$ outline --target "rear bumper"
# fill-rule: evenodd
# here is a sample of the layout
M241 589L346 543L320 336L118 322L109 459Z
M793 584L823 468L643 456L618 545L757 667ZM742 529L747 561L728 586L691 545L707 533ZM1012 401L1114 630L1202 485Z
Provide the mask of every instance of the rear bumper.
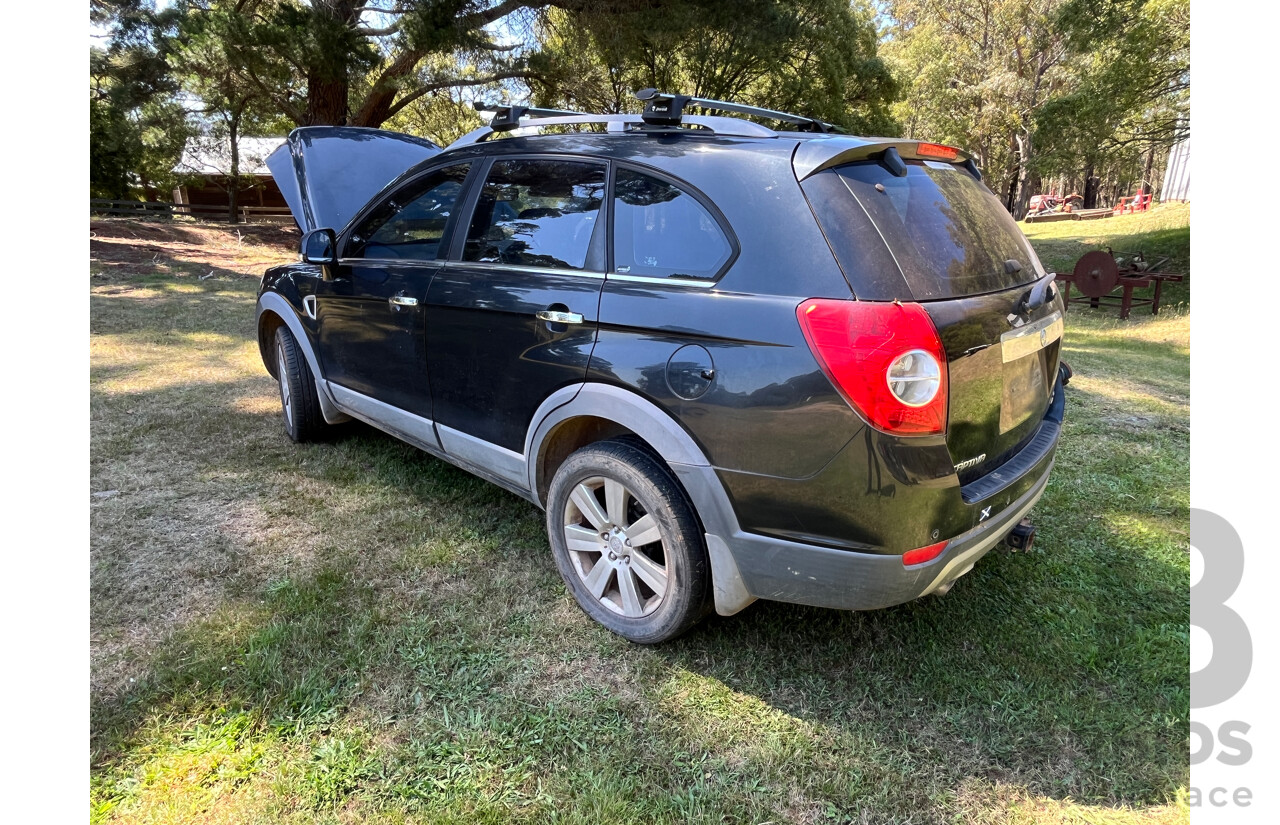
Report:
M944 551L932 561L909 567L903 565L901 556L858 553L772 539L758 540L755 536L738 538L729 547L746 591L753 597L839 609L858 610L885 608L941 590L965 573L994 546L1001 542L1038 501L1047 485L1054 458L1049 456L1037 482L1007 508L971 530L951 540Z
M904 566L901 554L856 552L743 531L715 475L687 465L672 465L697 504L707 531L707 543L714 571L716 608L723 615L733 614L757 598L839 609L862 610L888 607L939 591L970 570L976 562L1014 529L1036 504L1046 488L1053 465L1066 401L1061 379L1037 437L995 473L964 488L953 488L954 506L974 511L977 523L952 538L939 556L923 565ZM716 506L703 506L713 500Z

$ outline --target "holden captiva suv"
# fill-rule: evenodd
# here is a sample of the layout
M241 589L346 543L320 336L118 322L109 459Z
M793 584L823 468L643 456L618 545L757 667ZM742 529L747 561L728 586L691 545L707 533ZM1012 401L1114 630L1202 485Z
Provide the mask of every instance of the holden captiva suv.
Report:
M267 370L278 380L286 430L296 442L320 438L332 424L356 418L507 489L544 510L551 552L567 587L588 615L625 638L648 644L673 638L711 610L730 616L758 598L856 610L886 607L947 589L997 543L1031 541L1028 515L1047 485L1063 416L1066 367L1059 362L1063 307L1052 278L964 151L905 138L855 138L803 116L646 90L643 115L603 115L497 106L491 123L447 147L385 131L338 127L299 128L268 162L304 234L300 261L266 272L257 303L258 340ZM779 131L735 114L793 127Z

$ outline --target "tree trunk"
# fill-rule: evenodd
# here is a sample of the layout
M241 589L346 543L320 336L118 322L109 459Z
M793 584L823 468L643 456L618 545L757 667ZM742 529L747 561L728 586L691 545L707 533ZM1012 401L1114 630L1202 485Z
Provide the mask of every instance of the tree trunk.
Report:
M1094 166L1091 162L1085 173L1085 178L1083 196L1083 209L1089 209L1097 208L1098 195L1101 181L1094 174Z
M240 164L238 143L240 120L240 114L236 113L228 120L230 145L230 177L228 183L228 223L237 224L239 220L239 184Z
M1032 151L1031 138L1029 132L1017 135L1018 159L1019 173L1017 179L1017 197L1012 206L1011 213L1015 220L1022 220L1027 214L1033 189L1037 183L1031 171Z
M1149 147L1146 156L1144 170L1142 177L1142 183L1140 187L1139 194L1147 194L1153 191L1151 180L1154 160L1155 148L1154 144Z
M330 48L323 49L307 68L307 98L302 125L347 125L349 112L350 72L349 53L342 41L342 32L357 24L362 13L363 3L359 0L314 0L311 4L313 33L321 44L330 44Z
M345 74L337 78L323 77L320 72L313 72L308 75L307 105L304 114L304 126L323 125L347 125L349 82Z

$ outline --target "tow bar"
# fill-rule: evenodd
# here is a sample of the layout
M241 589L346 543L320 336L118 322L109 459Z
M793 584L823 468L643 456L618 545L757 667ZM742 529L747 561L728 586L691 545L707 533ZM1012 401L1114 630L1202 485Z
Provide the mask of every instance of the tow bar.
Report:
M1031 523L1030 518L1023 518L1006 537L1004 541L1006 545L1014 551L1031 552L1037 530Z

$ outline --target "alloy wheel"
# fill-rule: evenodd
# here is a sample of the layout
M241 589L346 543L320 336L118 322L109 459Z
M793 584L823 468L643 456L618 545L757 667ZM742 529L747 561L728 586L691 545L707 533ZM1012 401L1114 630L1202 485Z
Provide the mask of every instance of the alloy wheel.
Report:
M606 608L627 618L641 618L657 610L667 593L668 573L664 540L657 522L631 490L617 480L596 475L579 483L571 491L564 513L564 536L574 569L593 598Z

